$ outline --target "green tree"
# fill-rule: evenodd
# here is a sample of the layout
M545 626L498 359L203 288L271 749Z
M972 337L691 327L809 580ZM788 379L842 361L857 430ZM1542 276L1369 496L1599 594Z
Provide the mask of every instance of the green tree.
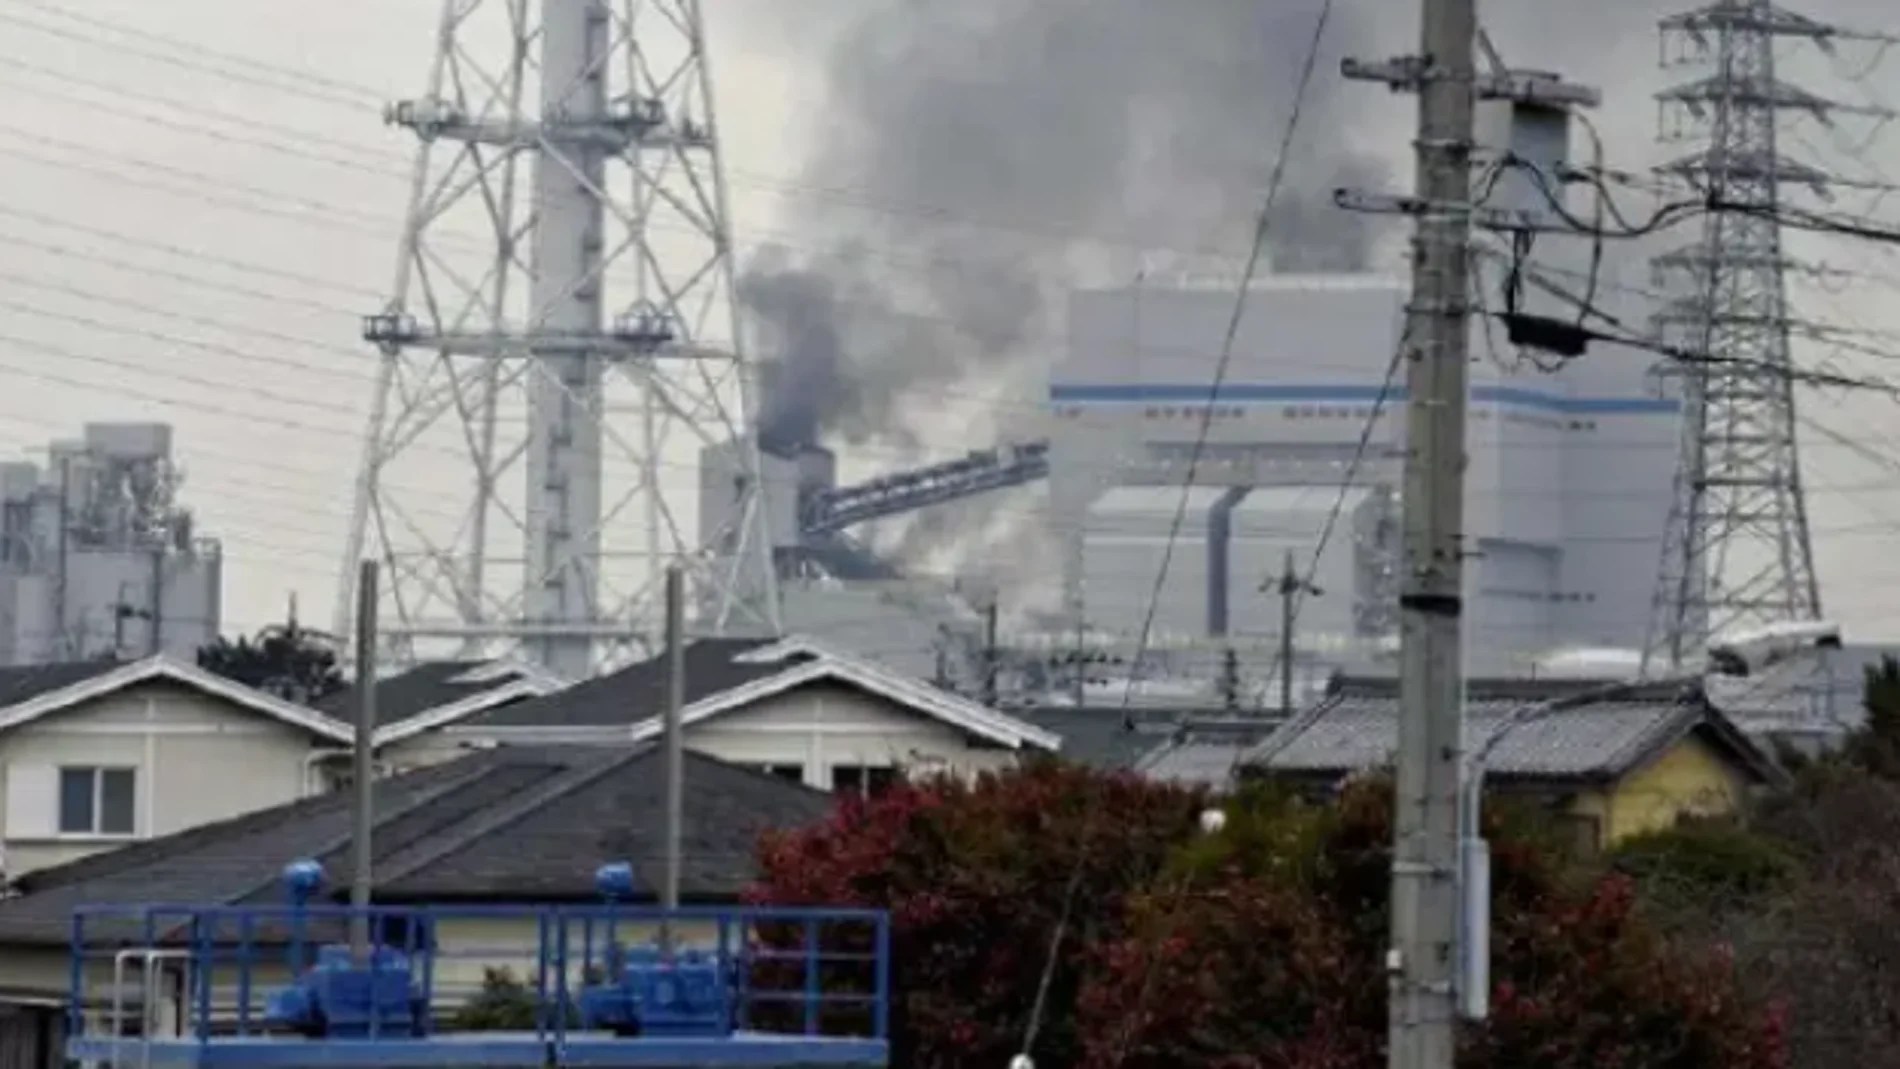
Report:
M481 989L458 1008L451 1021L451 1027L459 1031L533 1031L537 1025L536 1012L539 1001L536 991L520 979L509 968L484 968Z
M1618 842L1607 855L1611 868L1633 879L1640 900L1673 930L1720 923L1736 914L1756 910L1793 887L1801 872L1796 854L1775 835L1750 829L1732 820L1691 820L1670 828L1643 833Z
M1885 780L1900 782L1900 661L1887 655L1879 665L1866 668L1864 696L1865 723L1847 737L1843 756L1852 766Z

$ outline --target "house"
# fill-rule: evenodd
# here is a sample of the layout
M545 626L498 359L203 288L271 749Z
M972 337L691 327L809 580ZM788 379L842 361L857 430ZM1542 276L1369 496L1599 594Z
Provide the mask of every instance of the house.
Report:
M597 903L596 868L607 861L630 861L635 875L634 902L656 901L664 848L664 752L656 745L509 747L469 755L377 781L373 788L373 899L379 906L446 903L435 922L435 991L445 1003L456 1004L477 992L485 967L508 967L525 977L536 964L537 927L526 915L498 915L495 907L515 903ZM334 792L224 820L34 872L18 883L19 896L0 900L0 1007L10 1007L15 1028L53 1034L68 998L71 918L75 908L154 903L273 907L286 901L280 874L292 860L316 859L328 875L323 901L346 902L352 853L350 793ZM683 770L681 904L733 904L753 878L759 834L820 820L832 807L825 793L689 752ZM233 1008L241 996L259 1013L264 991L222 975L213 980L212 1000ZM253 974L259 984L281 982L289 974L276 965L271 975Z
M312 791L315 766L348 747L349 729L327 716L165 656L127 663L107 661L0 668L0 865L8 880L98 851L294 800Z
M383 762L384 773L401 772L420 764L459 756L461 750L432 733L436 728L514 703L548 695L565 687L567 682L530 663L511 659L490 660L441 660L420 662L392 676L378 679L374 686L374 740L381 753L398 752L404 759L398 763ZM312 703L314 709L353 729L363 695L359 682ZM320 769L326 789L346 785L352 770L348 754ZM419 739L429 740L415 745L404 745ZM430 753L432 744L442 749Z
M694 640L684 649L685 681L682 720L686 745L699 752L821 789L869 792L906 769L970 774L1004 766L1029 753L1055 753L1063 743L1057 733L805 638ZM400 725L379 736L384 760L398 766L422 764L476 748L549 743L620 745L653 739L662 732L668 675L663 655L541 696L439 720L406 736Z
M1466 732L1472 748L1483 753L1487 785L1492 789L1537 797L1569 824L1580 847L1591 850L1637 833L1668 827L1685 816L1715 816L1739 813L1752 789L1782 781L1783 773L1764 751L1707 700L1699 685L1691 683L1590 685L1582 683L1489 682L1472 680L1466 704ZM1328 787L1351 774L1392 765L1400 709L1394 681L1343 681L1334 694L1293 719L1242 757L1245 773Z

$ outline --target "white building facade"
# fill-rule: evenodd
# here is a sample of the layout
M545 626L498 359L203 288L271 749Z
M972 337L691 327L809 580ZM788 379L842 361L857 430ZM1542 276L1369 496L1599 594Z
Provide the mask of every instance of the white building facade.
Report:
M1077 293L1071 303L1069 352L1050 381L1052 524L1066 546L1069 612L1092 632L1138 630L1191 466L1192 481L1156 614L1154 637L1219 647L1278 644L1281 606L1272 586L1289 551L1323 593L1302 598L1295 642L1302 653L1353 664L1390 647L1395 623L1405 397L1403 364L1395 364L1407 287L1403 281L1370 276L1271 276L1252 287L1219 394L1209 389L1235 299L1232 285L1158 285ZM1548 372L1519 359L1499 330L1488 339L1482 321L1473 321L1467 480L1467 640L1473 672L1516 671L1555 646L1642 646L1674 484L1681 410L1639 353L1598 349ZM1212 419L1204 449L1194 445L1211 402Z

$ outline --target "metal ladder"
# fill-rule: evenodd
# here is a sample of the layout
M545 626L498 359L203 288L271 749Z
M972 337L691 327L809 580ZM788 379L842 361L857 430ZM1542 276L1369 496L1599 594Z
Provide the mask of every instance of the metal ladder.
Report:
M162 963L168 961L190 961L193 955L189 950L143 947L120 950L114 954L112 1003L109 1021L110 1035L113 1041L110 1069L127 1069L123 1040L127 1014L125 1005L126 987L125 980L128 962L137 959L142 975L139 1021L140 1055L137 1069L151 1069L153 1035L158 1025L156 1006L159 1000L159 979L163 974Z

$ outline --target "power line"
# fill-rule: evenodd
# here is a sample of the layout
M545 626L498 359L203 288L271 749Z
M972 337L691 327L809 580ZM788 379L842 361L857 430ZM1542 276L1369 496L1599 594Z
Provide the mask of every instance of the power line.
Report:
M1282 133L1264 202L1255 224L1251 244L1222 343L1199 426L1153 588L1150 593L1130 671L1129 683L1123 694L1124 729L1133 729L1126 716L1139 678L1174 550L1188 510L1191 491L1212 426L1214 405L1219 398L1248 301L1248 291L1263 254L1322 43L1333 10L1332 0L1323 1L1300 71L1289 117ZM1101 802L1092 796L1085 818L1076 860L1066 886L1060 910L1021 1045L1022 1057L1028 1058L1040 1028L1048 994L1084 870L1091 829ZM1150 959L1137 1002L1136 1019L1149 995L1154 963ZM1126 1043L1117 1049L1116 1065L1126 1057Z

